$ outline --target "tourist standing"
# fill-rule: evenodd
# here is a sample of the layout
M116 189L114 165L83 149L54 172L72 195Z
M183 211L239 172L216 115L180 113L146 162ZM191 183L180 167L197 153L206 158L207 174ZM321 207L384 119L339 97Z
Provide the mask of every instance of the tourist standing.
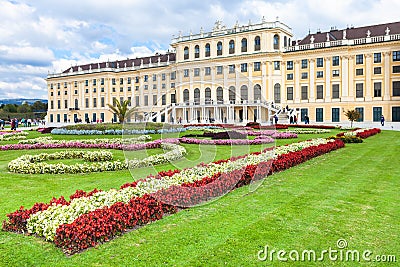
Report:
M383 115L381 115L381 126L384 126L385 119Z

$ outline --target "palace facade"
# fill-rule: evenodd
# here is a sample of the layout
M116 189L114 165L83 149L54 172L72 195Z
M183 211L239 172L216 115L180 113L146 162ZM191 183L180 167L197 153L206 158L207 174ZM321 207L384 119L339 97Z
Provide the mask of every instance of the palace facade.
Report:
M94 122L99 121L108 122L118 120L106 105L129 99L136 111L128 121L160 121L190 123L244 123L252 121L268 124L274 114L278 114L280 122L288 122L288 118L295 115L301 120L307 115L312 123L339 123L347 121L343 111L356 108L362 116L359 121L370 122L380 121L381 115L385 116L386 121L400 122L400 22L339 30L334 28L326 32L309 33L303 40L294 40L291 28L280 21L268 22L263 19L260 23L244 25L237 24L228 29L217 20L212 31L174 37L171 42L172 52L147 57L89 64L70 67L61 73L49 74L47 78L49 107L47 120L51 126L80 120Z

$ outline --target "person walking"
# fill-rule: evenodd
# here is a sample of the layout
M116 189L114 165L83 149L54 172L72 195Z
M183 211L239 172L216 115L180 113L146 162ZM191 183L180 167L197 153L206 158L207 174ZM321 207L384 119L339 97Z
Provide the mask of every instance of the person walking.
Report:
M383 115L381 115L381 126L384 126L385 119Z

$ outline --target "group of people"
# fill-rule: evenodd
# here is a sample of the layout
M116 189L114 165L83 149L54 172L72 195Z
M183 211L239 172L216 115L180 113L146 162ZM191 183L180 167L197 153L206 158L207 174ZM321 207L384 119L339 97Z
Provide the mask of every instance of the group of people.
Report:
M20 119L14 118L8 118L8 120L0 119L0 129L3 130L4 130L6 123L6 122L10 124L11 130L17 130L17 128L22 126L26 127L30 127L35 126L45 125L45 121L44 120L36 119L27 119L23 118L19 120Z

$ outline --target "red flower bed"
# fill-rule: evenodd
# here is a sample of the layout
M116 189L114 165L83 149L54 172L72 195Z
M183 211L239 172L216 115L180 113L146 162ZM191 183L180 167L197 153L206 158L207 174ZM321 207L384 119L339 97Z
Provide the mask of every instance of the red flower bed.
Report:
M44 203L35 203L32 208L26 209L22 206L16 211L7 215L9 220L4 220L2 225L2 229L6 231L16 232L19 233L23 233L27 231L26 226L27 220L31 215L41 211L47 210L50 206L54 204L69 205L72 199L83 197L88 197L101 190L94 189L90 192L86 192L82 190L77 190L74 194L70 196L70 201L66 201L63 196L57 199L53 197L51 201L48 204Z
M362 132L358 132L356 135L356 136L364 139L377 134L381 132L381 129L377 128L372 128L374 129L369 129Z
M83 215L77 218L73 223L61 225L57 230L54 242L57 246L62 248L66 253L71 254L106 241L126 231L126 229L146 224L152 221L158 220L162 218L164 213L162 204L147 194L140 197L134 198L127 204L119 202L109 207L105 207Z
M206 177L192 183L185 183L180 186L172 186L167 189L164 189L152 194L154 197L172 205L180 207L180 208L197 205L201 203L223 195L229 191L242 186L247 185L252 181L260 180L274 172L279 172L304 162L310 159L337 149L344 147L344 143L340 140L335 140L334 142L306 148L300 151L292 152L278 156L277 158L268 162L263 162L257 165L249 165L239 170L222 174L218 173L210 177Z

